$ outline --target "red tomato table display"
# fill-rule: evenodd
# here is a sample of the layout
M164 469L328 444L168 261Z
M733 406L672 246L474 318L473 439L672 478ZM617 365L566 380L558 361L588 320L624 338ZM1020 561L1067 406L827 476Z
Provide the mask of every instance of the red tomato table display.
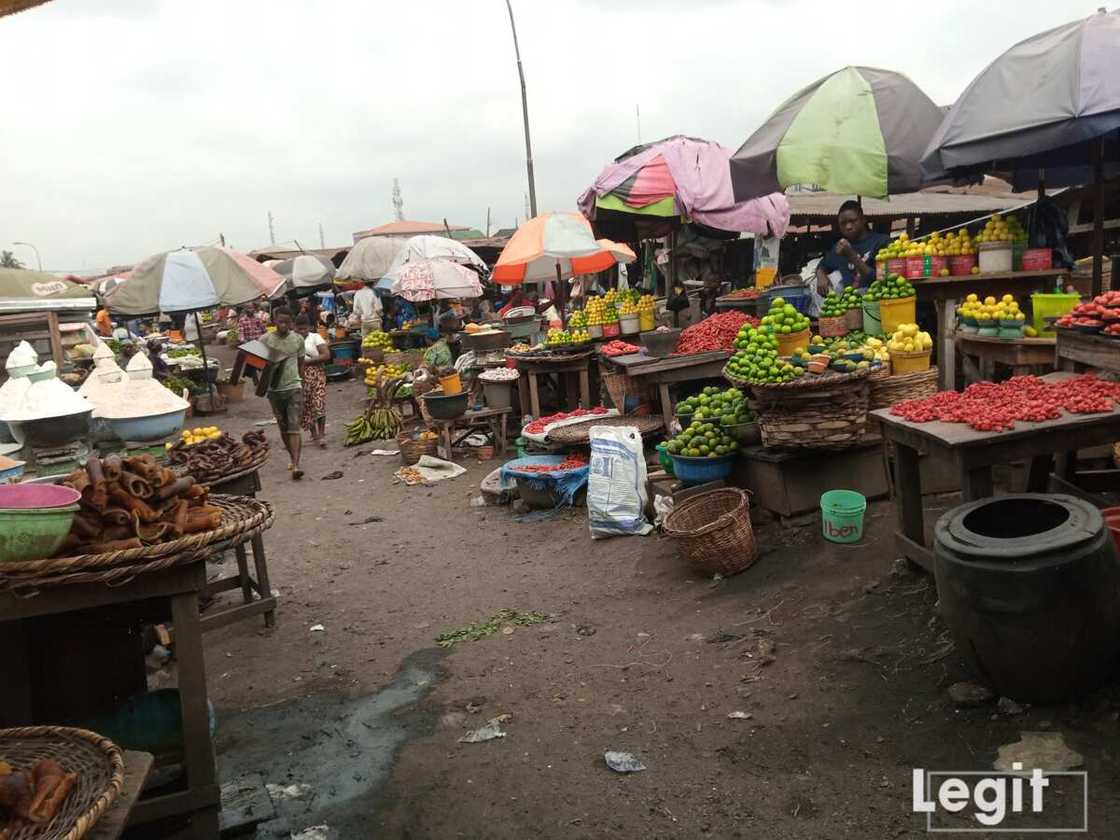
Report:
M609 357L639 353L641 352L641 348L630 343L619 340L612 340L600 348L600 352L604 355Z
M548 426L557 421L581 417L592 417L607 414L609 410L604 407L600 406L589 410L578 408L570 412L561 412L535 420L524 427L523 431L532 434L542 434Z
M675 355L690 354L734 349L734 344L741 328L746 324L758 326L759 320L736 310L732 310L713 315L683 330L679 339Z
M934 422L964 423L979 431L1000 431L1014 429L1016 422L1038 422L1059 418L1063 410L1073 414L1109 413L1120 400L1120 383L1109 382L1090 375L1083 375L1055 383L1048 383L1035 376L1015 377L1001 383L982 382L971 385L962 392L944 391L923 399L903 401L891 407L890 413L914 423Z

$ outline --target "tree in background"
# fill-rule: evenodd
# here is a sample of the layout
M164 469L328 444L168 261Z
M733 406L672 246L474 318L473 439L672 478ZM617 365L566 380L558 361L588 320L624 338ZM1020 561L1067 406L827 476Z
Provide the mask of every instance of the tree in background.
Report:
M15 257L13 252L9 250L2 250L0 253L0 268L10 268L21 269L25 267L21 261Z

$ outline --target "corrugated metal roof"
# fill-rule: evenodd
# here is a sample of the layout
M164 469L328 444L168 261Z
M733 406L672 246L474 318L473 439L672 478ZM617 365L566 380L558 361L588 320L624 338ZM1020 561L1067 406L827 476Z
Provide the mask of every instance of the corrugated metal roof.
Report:
M865 215L870 219L902 218L935 215L971 215L976 216L1007 210L1028 203L1030 199L1014 196L973 195L936 192L920 192L891 196L885 200L865 197L861 200ZM790 205L791 222L796 225L812 220L833 221L842 202L855 197L821 192L816 193L799 192L786 194Z
M394 221L369 229L353 233L354 242L362 238L373 236L410 236L424 234L443 234L449 231L463 231L469 229L463 226L453 225L446 226L441 222L401 221Z

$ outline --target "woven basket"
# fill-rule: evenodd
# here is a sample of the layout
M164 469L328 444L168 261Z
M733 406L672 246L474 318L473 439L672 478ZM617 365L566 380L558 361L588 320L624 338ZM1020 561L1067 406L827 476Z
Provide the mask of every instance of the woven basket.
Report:
M897 403L906 400L924 398L937 393L937 379L938 371L935 367L925 371L891 376L873 376L869 378L870 385L869 410L888 408Z
M58 762L67 773L76 773L79 777L52 821L45 826L22 822L5 836L13 840L78 840L91 829L124 789L124 765L121 750L109 740L89 730L52 726L34 726L0 730L0 759L18 769L30 769L40 759L52 759Z
M28 597L45 587L76 583L104 583L110 585L122 585L140 574L205 560L237 538L239 542L270 527L273 519L273 510L269 504L259 499L233 496L210 495L206 503L222 509L222 524L214 530L140 548L113 552L4 563L0 565L0 590L7 589Z
M397 441L402 461L407 467L416 464L423 455L436 456L437 450L438 438L423 439L415 438L408 434L402 434L397 436Z
M597 426L636 427L640 435L645 436L662 430L664 424L660 417L646 416L612 416L603 418L594 418L582 423L575 423L557 428L548 433L547 440L552 443L556 443L568 446L589 444L591 428Z
M691 497L675 508L664 521L664 532L674 539L682 556L697 570L708 575L718 574L729 577L750 567L757 560L758 552L749 515L749 497L747 492L737 488L720 488Z
M866 369L849 374L823 374L810 381L804 378L780 385L762 387L751 386L756 398L750 405L758 415L764 446L793 449L840 449L858 445L866 433L869 392Z
M845 314L838 316L821 316L818 320L818 335L825 337L836 337L845 335L848 331Z
M601 367L601 379L614 406L621 412L627 412L627 398L631 398L630 402L635 404L635 408L648 404L649 387L638 377L632 377L623 373L605 373Z

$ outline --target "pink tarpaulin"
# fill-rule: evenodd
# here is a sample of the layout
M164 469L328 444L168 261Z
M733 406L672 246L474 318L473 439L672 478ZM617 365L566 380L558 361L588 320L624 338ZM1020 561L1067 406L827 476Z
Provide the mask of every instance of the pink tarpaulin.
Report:
M789 225L789 206L784 194L776 193L745 202L734 202L729 165L731 151L715 143L683 137L674 137L658 143L620 162L608 165L578 201L581 212L594 219L596 198L609 194L634 175L638 195L626 200L637 208L651 202L647 199L663 186L659 170L662 160L672 180L674 196L680 209L690 220L723 230L782 236ZM652 178L647 181L645 168L653 166ZM665 197L664 192L654 200Z

